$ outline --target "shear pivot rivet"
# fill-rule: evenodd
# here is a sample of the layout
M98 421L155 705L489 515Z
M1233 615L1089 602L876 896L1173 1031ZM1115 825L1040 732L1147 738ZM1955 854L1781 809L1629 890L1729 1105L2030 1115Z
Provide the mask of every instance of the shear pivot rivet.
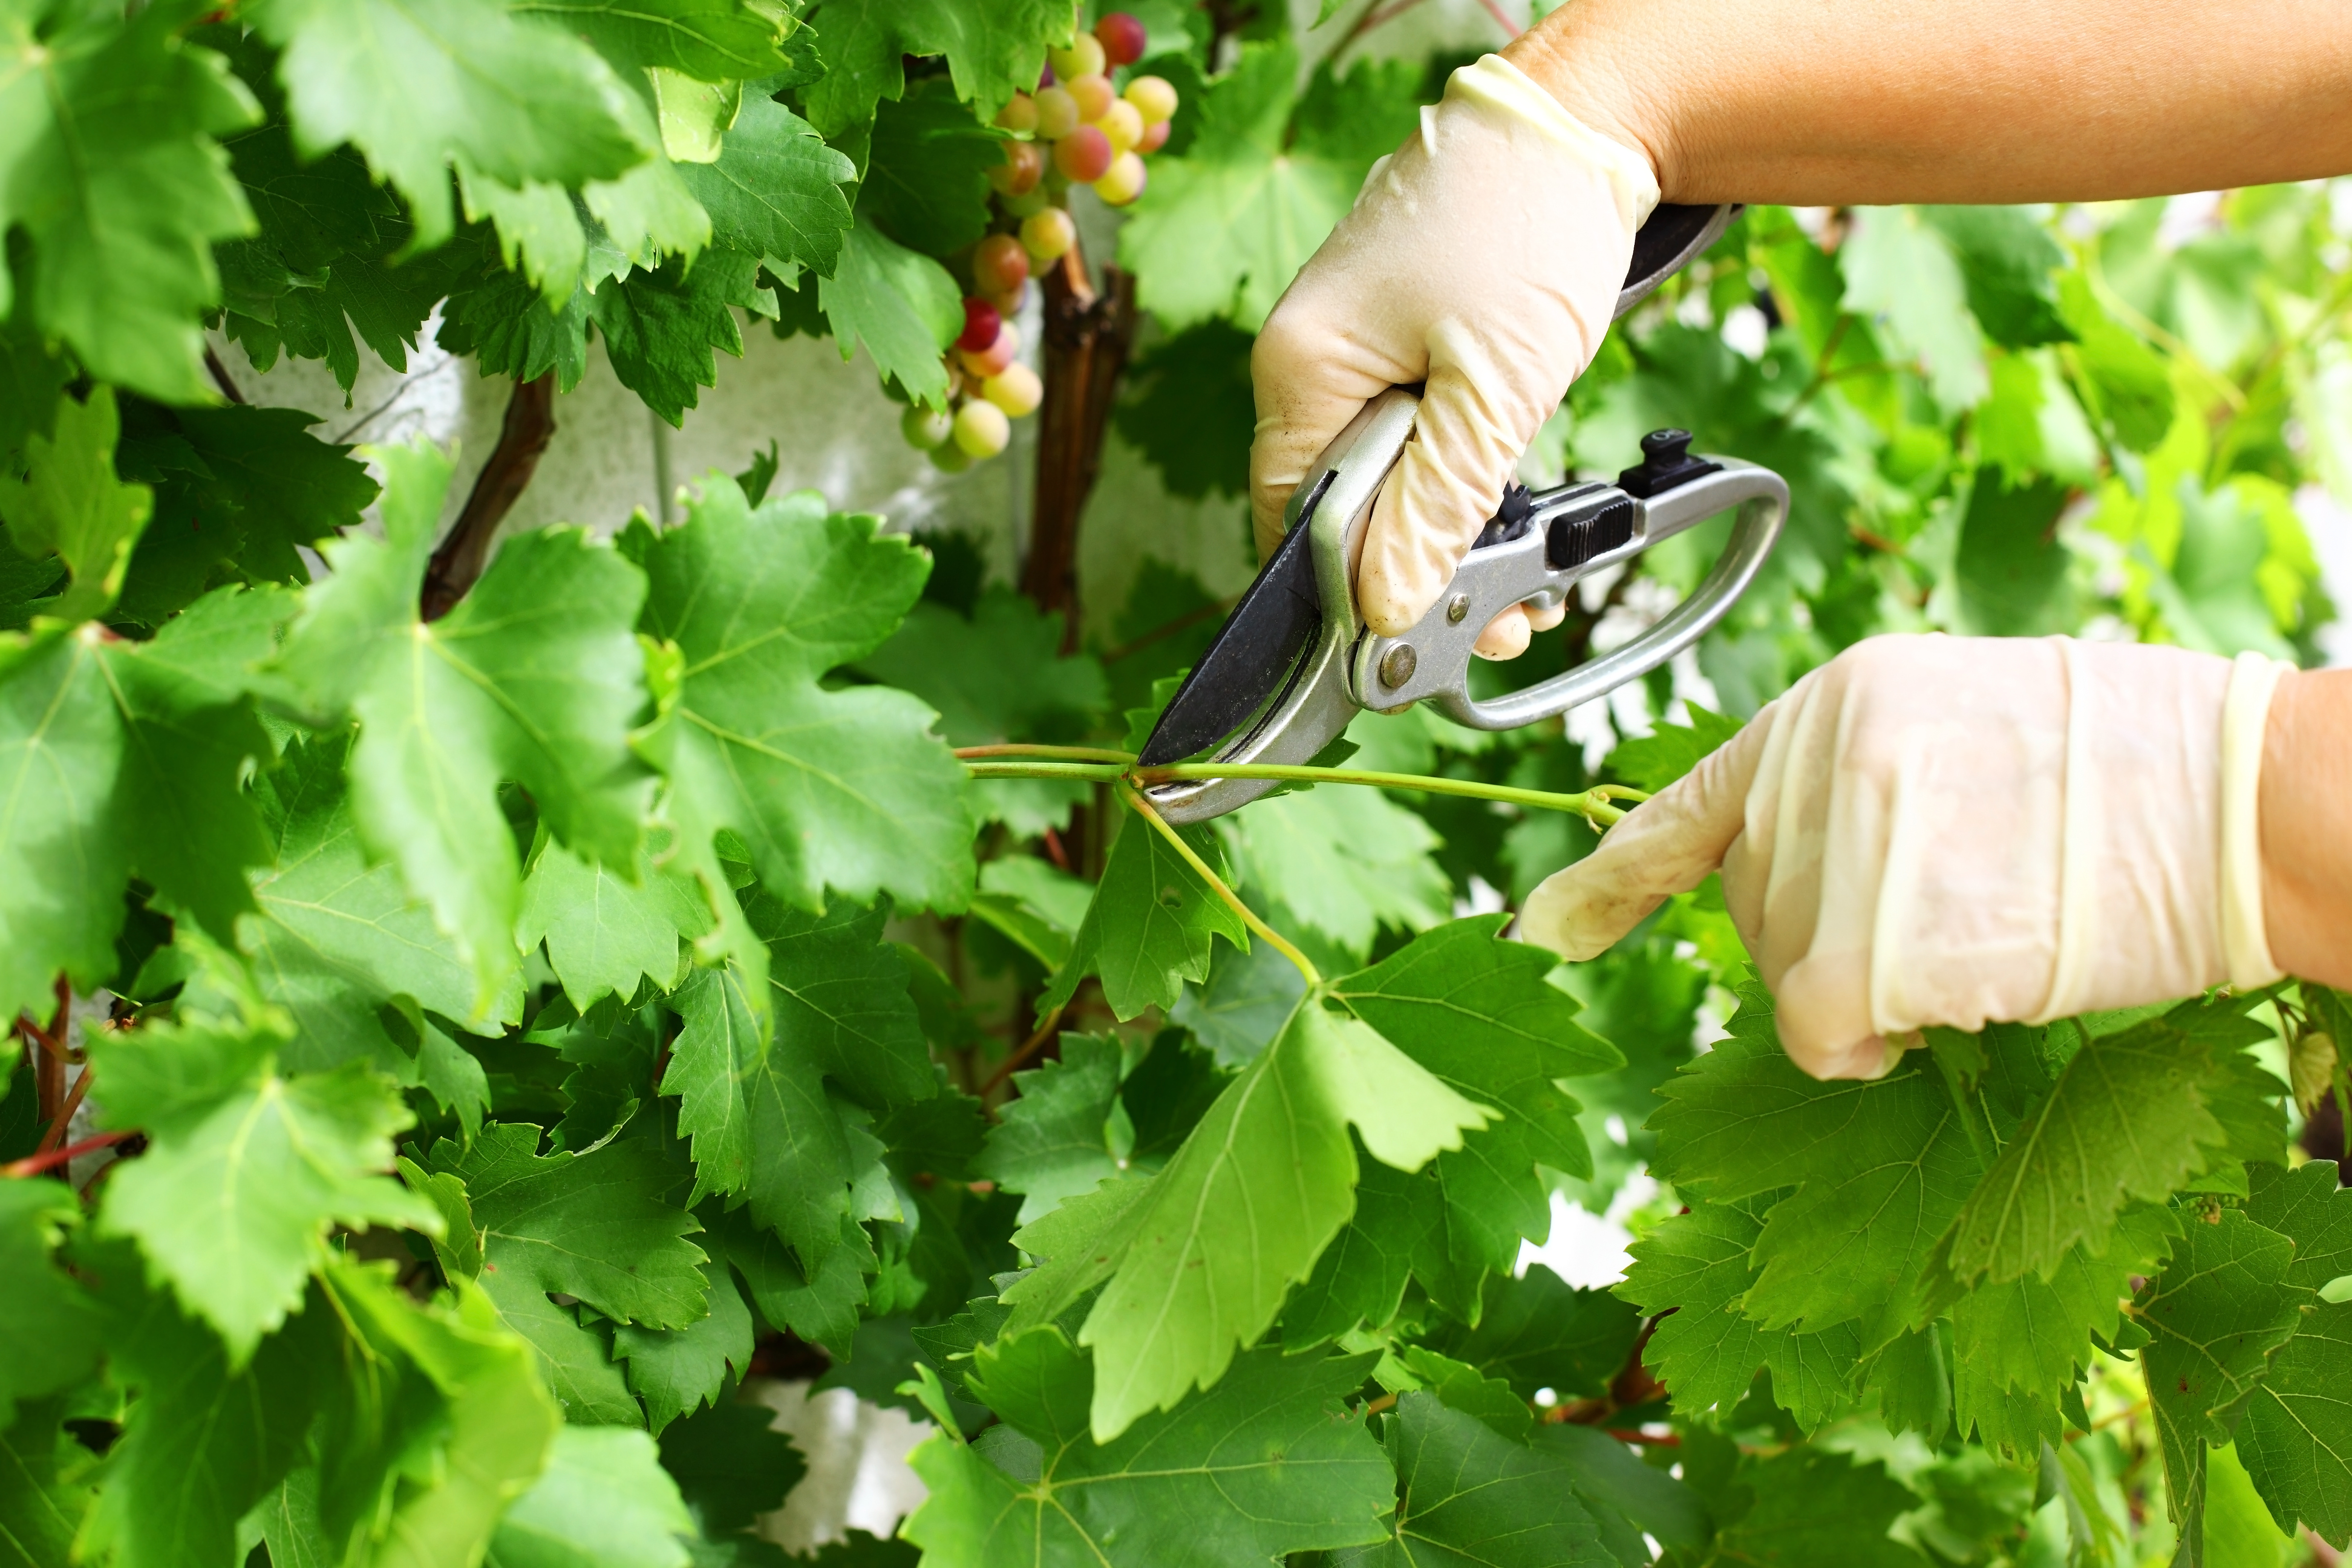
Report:
M1449 602L1446 610L1446 618L1449 625L1459 625L1466 616L1469 607L1469 600L1467 595L1455 595Z
M1412 679L1417 664L1417 654L1410 644L1400 643L1393 646L1385 653L1380 662L1379 668L1383 683L1391 689L1401 688Z

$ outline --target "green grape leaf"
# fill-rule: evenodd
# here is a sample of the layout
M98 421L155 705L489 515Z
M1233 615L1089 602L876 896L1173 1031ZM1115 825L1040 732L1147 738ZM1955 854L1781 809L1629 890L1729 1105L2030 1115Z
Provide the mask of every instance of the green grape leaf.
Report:
M218 1331L237 1367L250 1359L258 1342L300 1307L306 1279L327 1258L329 1228L382 1223L434 1232L441 1228L438 1210L382 1174L393 1166L393 1136L414 1121L391 1083L357 1064L326 1074L280 1077L273 1060L280 1037L268 1027L164 1023L100 1036L91 1057L106 1084L104 1110L112 1124L143 1130L149 1149L108 1182L100 1215L105 1230L136 1238L150 1263L189 1310Z
M962 329L961 290L951 275L932 258L900 246L862 217L848 230L835 271L818 279L815 298L846 362L862 342L884 380L897 384L912 400L945 408L949 388L941 357Z
M1659 1321L1645 1352L1645 1362L1673 1392L1677 1411L1695 1420L1721 1425L1738 1406L1759 1366L1770 1370L1774 1396L1805 1430L1811 1430L1842 1410L1854 1390L1859 1352L1859 1333L1845 1323L1813 1333L1793 1328L1766 1329L1737 1310L1756 1274L1749 1258L1763 1228L1762 1216L1779 1194L1768 1194L1733 1202L1696 1203L1689 1213L1667 1219L1631 1248L1635 1265L1616 1293L1652 1315L1676 1309Z
M722 1401L665 1427L658 1438L663 1468L675 1479L706 1540L718 1541L751 1529L759 1515L777 1510L807 1469L791 1438L772 1426L774 1412L758 1404Z
M702 1250L688 1238L700 1227L690 1215L663 1199L677 1178L660 1153L635 1139L618 1140L589 1153L536 1153L541 1130L527 1124L492 1121L469 1146L439 1141L425 1163L428 1169L447 1171L464 1181L476 1225L483 1230L485 1267L507 1277L505 1286L574 1295L609 1318L660 1328L683 1328L708 1314Z
M968 896L973 876L970 833L961 797L962 769L929 730L930 713L911 697L875 688L824 690L820 679L879 646L919 593L925 564L903 538L878 537L873 518L827 513L815 492L797 492L750 508L732 479L712 475L684 524L656 535L635 530L625 541L651 579L646 631L679 647L686 671L640 748L669 775L668 814L680 833L679 858L712 888L724 887L711 839L723 827L741 836L765 889L800 908L820 908L828 890L858 901L886 892L911 906L956 910Z
M545 943L551 963L574 1007L583 1011L605 994L626 1002L637 993L641 979L664 991L677 984L682 959L680 937L703 935L709 927L709 911L690 884L656 870L647 855L637 858L635 884L604 866L588 862L553 841L542 827L522 882L517 939L527 946Z
M1641 1326L1639 1312L1607 1291L1573 1289L1540 1263L1517 1278L1500 1273L1486 1281L1483 1310L1474 1329L1435 1339L1446 1354L1507 1383L1523 1399L1532 1399L1538 1390L1549 1388L1561 1398L1600 1396L1625 1364Z
M935 256L947 256L978 240L988 229L991 218L987 174L1003 163L1005 134L978 121L970 107L957 100L951 82L935 78L917 84L899 100L878 108L858 195L858 212L903 246Z
M110 1376L137 1394L121 1437L110 1453L106 1483L99 1492L96 1527L107 1531L115 1562L128 1568L184 1568L184 1564L234 1563L238 1521L282 1479L300 1456L323 1390L318 1372L336 1355L336 1329L322 1305L298 1314L286 1330L265 1338L240 1366L215 1331L176 1310L169 1293L144 1288L137 1257L120 1246L96 1258L110 1316L107 1343Z
M101 1321L80 1283L51 1263L51 1254L61 1236L83 1217L69 1191L52 1182L16 1181L0 1184L0 1329L12 1345L41 1347L37 1354L19 1354L0 1362L0 1428L15 1424L20 1405L71 1387L90 1372L100 1348Z
M566 1425L555 1434L545 1472L509 1506L489 1545L486 1568L686 1568L694 1560L688 1543L697 1531L676 1482L661 1468L656 1445L646 1433L623 1428Z
M1422 817L1373 789L1332 785L1256 801L1251 810L1217 819L1244 885L1272 890L1298 922L1327 938L1358 962L1368 956L1381 928L1423 931L1444 921L1452 908L1452 884L1432 856L1441 841Z
M911 1457L930 1494L903 1527L906 1538L940 1560L1097 1568L1138 1568L1168 1561L1168 1540L1138 1520L1181 1521L1189 1553L1202 1561L1265 1563L1289 1552L1337 1548L1379 1539L1393 1495L1394 1479L1361 1420L1347 1415L1341 1402L1362 1383L1370 1358L1286 1357L1276 1351L1253 1352L1223 1382L1170 1413L1146 1417L1116 1441L1098 1445L1087 1436L1087 1413L1093 1395L1088 1362L1050 1325L979 1349L968 1383L1002 1418L1002 1436L970 1447L945 1433L931 1438Z
M1495 1568L1601 1568L1616 1561L1601 1544L1593 1517L1579 1500L1570 1463L1561 1456L1506 1439L1470 1415L1449 1407L1433 1393L1414 1390L1402 1394L1388 1429L1387 1449L1397 1474L1397 1499L1389 1540L1370 1548L1333 1553L1334 1568L1412 1568L1433 1563L1491 1565Z
M1211 319L1144 347L1127 370L1113 418L1119 436L1157 469L1170 495L1196 501L1215 495L1237 500L1247 494L1249 450L1255 436L1255 408L1249 366L1254 336L1223 321ZM1129 600L1131 605L1145 600L1139 592ZM1121 643L1133 642L1122 631ZM1154 595L1155 607L1166 602Z
M2132 452L2150 452L2162 442L2174 422L2175 396L2168 363L2139 337L2110 318L2095 296L2087 275L2071 270L2060 277L2058 312L2078 342L2062 352L2082 370L2079 384L2087 387L2093 413L2111 424L2119 441Z
M416 223L415 249L429 249L451 234L448 163L518 190L535 181L564 187L619 175L649 153L644 113L604 58L574 33L485 0L360 0L355 7L329 0L265 0L247 19L284 51L279 66L298 150L313 157L348 141L366 157L371 171L400 193Z
M1740 1489L1754 1500L1745 1512L1722 1526L1715 1540L1713 1561L1743 1568L1809 1568L1831 1563L1885 1568L1922 1568L1929 1560L1916 1549L1888 1536L1895 1521L1919 1506L1919 1497L1891 1476L1882 1465L1801 1445L1759 1462L1742 1463L1739 1473Z
M1649 1563L1654 1554L1641 1536L1645 1532L1674 1552L1697 1554L1712 1530L1712 1521L1693 1488L1640 1459L1618 1438L1590 1426L1566 1423L1548 1423L1538 1426L1533 1439L1537 1447L1562 1456L1568 1461L1570 1480L1599 1527L1602 1541L1621 1563L1633 1567Z
M1119 259L1141 279L1139 299L1165 328L1178 331L1219 316L1255 332L1295 273L1349 208L1372 162L1392 151L1399 138L1289 136L1298 71L1297 46L1285 40L1244 45L1239 62L1202 95L1200 128L1182 156L1163 155L1154 161L1151 182L1119 235ZM1348 90L1409 107L1418 97L1418 82L1384 71L1365 81L1361 66L1340 82ZM1367 102L1359 112L1385 127L1390 118Z
M2278 1352L2248 1402L2235 1431L2237 1455L2280 1529L2291 1531L2298 1520L2331 1543L2352 1539L2352 1416L2337 1392L2352 1384L2352 1301L2322 1300L2305 1304L2293 1338ZM2246 1217L2291 1241L2295 1248L2284 1278L2289 1289L2319 1289L2352 1272L2352 1193L2339 1186L2336 1163L2314 1160L2291 1172L2261 1165L2252 1167Z
M851 202L841 187L857 178L856 167L845 155L824 144L809 123L771 99L750 95L723 137L716 162L676 165L676 177L709 214L713 241L766 261L783 281L793 282L792 268L807 268L824 277L835 271L852 220Z
M1308 1001L1270 1048L1228 1087L1122 1224L1131 1237L1078 1338L1097 1357L1092 1427L1102 1437L1115 1436L1150 1410L1171 1408L1194 1385L1210 1386L1223 1374L1236 1349L1252 1342L1272 1323L1289 1288L1311 1275L1318 1256L1349 1216L1358 1166L1346 1126L1352 1121L1374 1158L1402 1170L1416 1170L1489 1117L1366 1026Z
M0 1433L0 1474L8 1478L0 1486L0 1539L6 1539L21 1563L45 1567L71 1562L76 1537L89 1509L93 1492L71 1476L75 1464L60 1451L60 1419L68 1406L63 1399L48 1399L25 1405Z
M1694 704L1686 704L1689 723L1659 722L1648 735L1622 742L1610 752L1603 764L1604 772L1639 790L1654 794L1688 773L1700 761L1729 741L1742 728L1741 722Z
M419 1065L392 1038L384 1009L401 996L446 1017L465 1017L472 1008L476 981L450 939L436 930L428 906L411 900L393 866L369 864L344 789L347 735L289 743L278 768L258 776L252 789L272 853L268 868L253 881L259 914L239 921L239 939L264 994L293 1018L297 1031L281 1054L289 1068L314 1071L363 1059L406 1085L421 1081ZM495 998L489 1016L504 1024L520 1019L523 990L518 972Z
M991 1129L976 1171L1008 1190L1027 1195L1019 1215L1023 1224L1120 1173L1121 1161L1112 1152L1108 1122L1118 1103L1126 1053L1117 1038L1072 1033L1060 1037L1061 1058L1013 1077L1019 1096L1003 1109L998 1124Z
M136 13L19 11L7 23L5 51L26 63L0 94L8 136L5 165L8 226L23 227L33 242L29 275L31 313L47 338L64 340L90 375L173 402L203 403L215 395L203 364L202 317L219 301L220 289L208 245L250 229L250 213L214 140L257 119L256 105L213 53L181 39L188 12L157 6ZM5 268L0 270L0 309L15 304Z
M1412 1379L1453 1410L1474 1417L1496 1435L1516 1445L1526 1443L1532 1428L1533 1414L1528 1402L1514 1394L1504 1381L1482 1377L1477 1370L1421 1345L1405 1347L1400 1360L1392 1351L1388 1366L1376 1369L1376 1378L1396 1381L1402 1393L1411 1388Z
M1188 1030L1224 1068L1243 1067L1269 1044L1296 1008L1305 991L1304 977L1294 963L1269 945L1261 942L1245 951L1237 947L1213 948L1206 981L1186 987L1168 1013L1171 1022Z
M2141 1353L2153 1401L2168 1424L2207 1444L2226 1443L2252 1391L2263 1378L2272 1356L2294 1332L2311 1288L2288 1281L2294 1243L2232 1209L2216 1209L2189 1218L2164 1271L2148 1281L2134 1302L2135 1319L2153 1338Z
M644 1409L630 1391L623 1367L612 1360L608 1331L582 1323L579 1307L560 1305L523 1279L504 1279L493 1270L483 1280L483 1289L498 1313L503 1327L525 1342L534 1353L535 1375L543 1380L565 1421L585 1425L636 1426L644 1423Z
M770 1048L740 967L695 968L671 999L681 1021L659 1091L680 1096L678 1132L691 1142L698 1175L696 1193L740 1191L751 1181L754 1163L753 1085L772 1093L766 1058ZM782 1189L824 1190L813 1173L803 1167L776 1184ZM846 1183L846 1147L837 1159L833 1188L838 1190ZM812 1073L792 1073L792 1079L808 1081L808 1099L823 1104ZM771 1142L759 1150L764 1163L782 1152ZM828 1228L837 1206L818 1208Z
M1066 628L1060 616L1045 615L1028 598L999 586L982 592L967 616L937 602L918 603L889 639L857 662L860 672L919 696L938 710L940 731L956 747L1023 741L1076 741L1084 738L1109 708L1108 689L1100 664L1090 654L1063 655L1059 647Z
M1990 205L1924 206L1916 209L1922 221L1948 241L1961 264L1969 310L1992 342L2017 350L2070 340L2074 335L2057 313L2053 277L2066 265L2065 254L2047 229L2025 207Z
M1658 1140L1654 1169L1678 1188L1727 1203L1785 1188L1796 1189L1769 1212L1752 1260L1760 1272L1745 1297L1745 1313L1769 1330L1802 1322L1810 1331L1853 1321L1868 1352L1903 1331L1926 1308L1925 1263L1984 1171L1984 1160L1960 1108L1922 1052L1912 1054L1880 1079L1821 1081L1805 1075L1780 1047L1769 994L1754 983L1740 987L1741 1006L1728 1025L1732 1036L1659 1087L1664 1103L1648 1122Z
M1041 1013L1067 1004L1087 973L1098 974L1106 1000L1119 1019L1131 1018L1150 1006L1169 1007L1181 995L1183 981L1202 979L1207 973L1213 936L1222 936L1237 949L1248 947L1248 931L1239 918L1150 824L1124 813L1094 897L1076 934L1069 960L1055 976L1040 1002ZM1211 828L1197 826L1174 829L1212 870L1223 876L1226 868L1217 837Z
M604 284L588 300L587 311L602 335L614 376L656 413L674 426L681 425L684 411L698 405L699 388L716 385L715 349L740 358L744 351L735 310L760 307L762 292L757 285L758 258L730 249L700 256L690 268L681 258L667 258L656 269L638 269Z
M979 120L992 119L1015 91L1033 89L1043 73L1045 45L1067 41L1073 16L1057 0L998 0L976 6L966 0L825 0L814 17L816 44L828 70L805 94L811 117L829 138L873 118L879 100L899 99L905 90L904 56L945 56L957 97L971 101Z
M350 710L362 723L350 767L352 812L369 846L391 860L465 955L478 981L468 1019L486 1016L520 963L514 934L520 900L520 859L496 791L502 776L522 783L560 840L617 864L634 863L647 783L628 759L627 734L644 702L643 658L632 632L645 587L637 571L582 530L557 527L511 537L451 614L429 625L417 619L417 595L451 469L445 455L421 445L375 450L387 473L383 541L353 535L324 547L336 575L311 589L275 668L285 687L321 720Z
M1409 1174L1360 1157L1355 1214L1317 1259L1313 1272L1285 1300L1281 1320L1285 1343L1310 1347L1337 1338L1361 1325L1383 1327L1396 1316L1407 1285L1418 1271L1424 1279L1453 1278L1443 1237L1433 1234L1442 1228L1443 1202L1423 1175Z
M2240 1016L2237 1002L2189 1003L2116 1034L2095 1037L2070 1059L2052 1089L2028 1115L1960 1211L1949 1234L1947 1266L1963 1286L1987 1277L1996 1283L2051 1269L2079 1241L2101 1254L2116 1215L2128 1201L2160 1201L2202 1169L2226 1132L2208 1107L2209 1089L2225 1073L2221 1055L2267 1036L2267 1031Z
M54 438L37 432L26 437L23 479L12 471L0 472L0 515L17 551L28 559L58 554L70 573L71 585L41 610L62 620L80 621L100 614L113 605L128 572L134 546L152 514L154 496L149 486L120 482L113 468L121 421L111 387L95 387L86 402L60 399Z
M124 408L125 430L115 458L120 475L154 487L153 516L138 538L118 608L122 617L155 626L198 597L223 571L254 583L306 584L310 575L299 550L360 522L379 488L348 447L309 434L317 418L298 409L235 405L220 408L169 408L140 402Z
M723 1250L739 1273L762 1320L847 1359L867 1294L867 1278L879 1265L864 1228L845 1216L840 1220L837 1238L820 1264L803 1268L777 1236L758 1226L746 1210L712 1217L712 1245Z
M742 0L527 0L513 10L540 16L585 38L617 65L675 71L701 81L755 80L784 71L788 62L779 49L779 24L772 15Z
M626 1361L629 1388L645 1403L648 1426L657 1436L680 1417L715 1403L732 1376L738 1380L750 1369L754 1331L751 1311L724 1261L712 1261L702 1269L709 1288L709 1315L682 1328L660 1330L624 1324L614 1329L614 1357Z
M1982 401L1990 387L1978 322L1969 309L1966 279L1948 238L1911 207L1862 208L1838 259L1846 282L1843 308L1874 322L1902 357L1914 362L1937 407L1949 418Z

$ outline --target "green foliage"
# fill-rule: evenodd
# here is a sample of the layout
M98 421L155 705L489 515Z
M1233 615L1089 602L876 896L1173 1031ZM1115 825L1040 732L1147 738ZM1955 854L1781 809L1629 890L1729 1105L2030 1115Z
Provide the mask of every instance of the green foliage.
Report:
M708 478L677 525L516 533L449 615L419 614L454 459L331 444L306 410L218 404L207 329L258 366L317 358L349 395L366 350L398 371L428 321L482 373L577 386L595 356L661 418L681 423L752 316L865 351L896 397L944 405L972 240L1003 222L995 113L1081 22L1057 0L258 1L240 8L37 6L16 18L0 352L0 998L26 1053L0 1083L0 1161L42 1163L59 1086L31 1066L66 983L88 1098L108 1147L0 1184L0 1541L30 1563L640 1565L785 1561L756 1531L805 1469L747 1389L793 1335L840 1363L826 1382L935 1418L904 1542L852 1537L819 1563L1468 1562L1882 1564L2258 1560L2297 1527L2352 1539L2352 1210L2326 1162L2286 1169L2290 1120L2333 1095L2342 1008L2316 988L1924 1038L1875 1082L1820 1084L1790 1067L1717 888L1679 895L1613 953L1560 967L1486 914L1591 844L1583 824L1464 800L1318 786L1168 838L1089 780L966 781L952 745L1128 745L1217 626L1216 595L1149 557L1129 603L1064 617L988 579L992 556L769 489L784 454ZM1529 479L1613 473L1661 424L1786 474L1796 503L1768 573L1687 662L1564 726L1478 734L1418 710L1351 726L1366 766L1553 789L1671 784L1807 669L1877 630L2059 634L2105 622L2148 641L2315 659L2328 605L2296 497L2351 474L2331 191L2236 191L2184 239L2180 207L1862 209L1828 221L1761 206L1612 335L1527 464ZM1284 14L1135 4L1182 109L1113 246L1150 316L1114 417L1177 497L1238 500L1247 470L1250 332L1454 62L1305 37ZM1517 1267L1566 1200L1624 1220L1635 1261L1613 1289ZM1580 604L1484 695L1607 647L1602 605ZM1649 552L1618 600L1696 584L1717 535L1697 529ZM1234 890L1322 969L1316 984L1226 900ZM2286 1020L2294 1111L2265 1037Z

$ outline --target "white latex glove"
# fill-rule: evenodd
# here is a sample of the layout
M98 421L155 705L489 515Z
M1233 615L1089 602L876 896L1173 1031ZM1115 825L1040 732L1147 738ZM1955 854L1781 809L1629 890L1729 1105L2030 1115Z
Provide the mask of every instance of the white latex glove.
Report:
M1885 1072L1926 1025L1979 1029L1989 1021L2036 1021L2191 995L2216 984L2262 985L2278 978L2264 928L2257 805L2265 720L2283 666L2253 655L2231 660L2175 648L2044 639L1926 637L1873 638L1808 675L1693 772L1612 826L1592 855L1548 879L1527 903L1520 934L1578 960L1603 952L1673 892L1692 889L1720 866L1730 918L1779 1002L1779 1034L1790 1057L1816 1078L1871 1078Z
M1441 103L1423 110L1420 133L1371 170L1351 210L1293 281L1257 338L1252 362L1258 418L1251 462L1254 529L1262 556L1281 540L1285 502L1308 467L1367 400L1393 384L1426 382L1414 437L1375 504L1358 574L1360 605L1372 629L1388 636L1407 632L1435 600L1500 499L1518 458L1599 348L1630 265L1633 235L1660 197L1647 158L1589 129L1514 65L1490 55L1454 73ZM1517 606L1496 618L1476 646L1488 657L1511 658L1564 612L1551 611L1536 624Z

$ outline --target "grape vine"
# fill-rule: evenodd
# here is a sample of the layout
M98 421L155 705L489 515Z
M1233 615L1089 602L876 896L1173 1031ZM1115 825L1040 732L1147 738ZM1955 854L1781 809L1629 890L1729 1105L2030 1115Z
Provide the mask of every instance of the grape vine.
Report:
M1513 9L1328 0L1312 24L1275 5L1048 0L648 0L35 6L17 18L0 441L0 997L16 1047L0 1079L0 1560L36 1566L709 1568L787 1563L774 1517L808 1467L760 1394L807 1376L926 1422L912 1514L818 1552L833 1564L1987 1564L2327 1562L2352 1536L2352 1204L2341 1182L2352 1000L2313 984L1919 1040L1880 1081L1820 1084L1792 1068L1717 886L1675 897L1612 954L1575 966L1509 938L1509 909L1806 669L1874 630L2082 631L2320 661L2334 617L2297 506L2349 472L2339 192L2231 192L2216 208L1755 210L1608 341L1522 474L1611 473L1664 423L1790 477L1789 534L1756 590L1692 658L1569 719L1492 736L1422 710L1365 715L1313 766L1138 765L1142 739L1230 602L1127 513L1142 499L1243 523L1251 337L1285 284L1459 61L1500 42ZM1014 589L952 525L913 536L752 465L690 476L674 514L498 533L592 374L680 425L761 330L863 351L902 440L956 471L1038 417L1035 521ZM284 363L404 367L426 338L513 390L502 454L466 497L429 441L346 447L271 396ZM1706 569L1702 532L1593 587L1522 660L1474 672L1484 697L1617 646ZM1212 825L1167 823L1150 784L1238 773L1285 786ZM1614 1226L1622 1268L1560 1244Z

